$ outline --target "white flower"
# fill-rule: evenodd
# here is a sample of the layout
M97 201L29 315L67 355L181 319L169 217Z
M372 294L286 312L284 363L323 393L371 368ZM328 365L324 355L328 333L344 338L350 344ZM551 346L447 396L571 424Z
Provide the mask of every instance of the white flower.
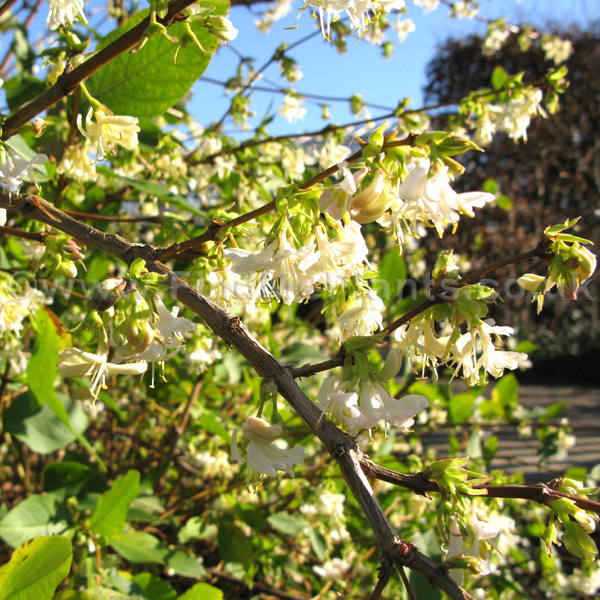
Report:
M249 417L242 426L242 430L247 441L246 450L248 455L245 460L238 449L237 436L237 429L233 432L232 445L232 453L237 462L242 463L246 462L250 470L272 477L277 477L277 470L284 471L294 478L293 466L303 462L304 450L300 445L292 449L282 448L275 445L275 441L283 431L280 425L272 425L259 417ZM250 478L250 471L247 476Z
M0 181L8 191L17 191L20 187L24 179L28 177L37 165L41 165L48 161L48 157L44 154L35 155L29 160L22 157L9 145L4 148L0 148Z
M65 151L60 163L57 168L57 173L62 174L80 183L88 181L95 181L96 177L95 164L88 156L86 146L77 144L68 147Z
M303 99L294 94L285 94L284 101L278 112L290 123L303 120L307 110L303 106Z
M404 42L408 35L416 29L415 23L410 18L402 19L398 18L395 22L393 26L397 32L399 42Z
M78 15L82 18L84 22L88 22L83 12L84 6L84 0L49 0L49 12L47 20L47 27L52 30L58 29L60 27L68 24L72 24Z
M313 264L320 258L315 251L314 243L297 249L290 242L283 227L277 239L259 253L253 254L248 250L234 249L225 250L226 257L232 260L232 271L240 275L249 274L254 275L254 286L262 295L267 297L278 294L283 302L288 305L295 301L300 302L307 299L314 291L315 277L308 274ZM273 281L277 282L277 287L273 286Z
M353 391L351 381L339 381L336 376L329 376L324 381L318 394L318 405L323 411L332 415L335 421L352 436L356 436L363 429L373 429L381 421L392 426L405 430L413 425L415 416L423 411L429 404L429 400L422 395L409 395L399 399L393 398L381 383L368 380L361 382L358 393Z
M341 578L345 572L347 572L350 567L350 563L338 557L326 562L321 566L314 566L313 571L321 577L328 579Z
M461 555L475 557L475 566L480 574L486 575L490 573L491 547L490 541L498 535L499 530L493 525L480 521L474 511L469 511L465 516L464 526L467 528L470 545L467 545L456 515L452 515L449 520L449 526L450 542L447 550L446 561ZM462 569L450 569L448 574L460 585L463 581L464 574Z
M462 368L464 378L469 380L471 385L476 385L486 380L486 372L498 379L504 373L504 369L514 370L518 367L520 362L527 360L527 354L518 352L497 350L494 345L492 336L509 335L513 334L513 329L509 327L493 326L485 322L481 323L464 334L456 341L451 350L452 357L449 362L456 365L455 374ZM483 368L483 376L480 374Z
M573 51L572 43L568 40L563 40L556 36L542 35L541 42L541 46L547 60L552 60L557 65L563 63L569 58Z
M425 11L427 13L437 9L441 0L413 0L414 4L423 8Z
M90 388L90 393L93 399L97 399L100 390L106 387L105 381L106 375L127 374L143 374L147 369L147 363L143 361L124 364L116 364L108 362L108 357L107 353L103 353L95 354L83 351L78 348L67 348L60 352L57 371L62 373L66 377L80 377L89 376L93 379Z
M327 288L334 288L344 283L344 278L351 277L364 273L368 253L368 249L362 235L360 225L352 220L347 226L340 225L336 227L336 239L330 239L324 227L318 226L315 231L315 239L318 252L318 260L313 264L308 272L308 276L313 276L315 284L320 284Z
M458 223L460 214L466 214L473 217L473 207L481 207L495 198L493 194L481 192L469 192L458 194L449 185L448 167L442 167L429 179L430 159L419 160L399 188L398 193L402 201L394 218L396 220L402 219L413 222L411 229L414 231L416 222L420 221L433 225L441 237L447 225Z
M27 317L34 314L41 305L50 302L43 293L34 289L28 289L21 295L5 291L0 291L0 333L11 331L19 336L23 326L23 320Z
M382 316L385 309L384 303L378 296L375 291L367 290L362 295L361 304L346 310L338 318L338 323L342 337L347 337L365 335L370 335L375 331L382 327Z
M517 140L520 138L527 142L527 129L533 116L540 114L545 116L545 112L540 105L543 98L542 90L538 89L533 90L524 90L523 97L511 99L508 104L499 106L500 110L500 114L495 118L498 123L498 129L506 132L512 139Z
M86 130L82 126L82 117L78 114L77 124L82 134L87 137L96 148L98 161L102 159L108 154L115 154L117 145L122 146L127 149L132 150L138 145L138 139L137 134L140 130L137 118L128 116L121 116L109 115L99 108L94 111L91 107L86 117ZM96 121L92 121L92 113Z

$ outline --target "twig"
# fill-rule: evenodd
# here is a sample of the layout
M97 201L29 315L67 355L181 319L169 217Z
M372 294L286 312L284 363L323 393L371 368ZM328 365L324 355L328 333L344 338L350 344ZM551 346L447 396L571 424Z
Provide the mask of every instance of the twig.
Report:
M22 126L36 116L73 92L77 85L117 57L138 44L150 22L149 16L73 70L60 76L55 84L31 102L7 118L3 126L1 140L5 141L17 133ZM186 18L178 13L192 4L195 0L174 0L169 6L168 14L162 19L156 19L166 27L177 21Z

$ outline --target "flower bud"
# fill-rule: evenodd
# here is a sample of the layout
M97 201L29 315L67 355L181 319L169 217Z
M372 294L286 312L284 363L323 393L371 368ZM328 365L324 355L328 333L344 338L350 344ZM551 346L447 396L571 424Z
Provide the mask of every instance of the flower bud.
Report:
M518 278L518 284L526 290L534 293L539 292L543 293L545 290L545 284L546 278L542 276L534 274L528 273L523 276Z
M221 15L209 15L206 19L207 25L211 33L224 41L232 41L237 37L238 31L229 19Z
M350 215L352 219L361 224L370 223L376 221L392 204L394 200L394 196L389 190L385 180L385 175L383 171L378 171L369 186L353 197L350 211Z
M577 269L577 276L579 283L581 283L589 278L595 271L597 264L596 256L585 247L580 245L576 247L574 245L571 249L573 254L579 261Z
M279 425L272 425L261 418L257 417L249 417L242 426L243 431L246 437L251 441L261 445L267 445L274 441L282 432L282 427Z
M397 374L401 365L401 355L397 349L391 349L379 374L381 378L387 381L395 377Z

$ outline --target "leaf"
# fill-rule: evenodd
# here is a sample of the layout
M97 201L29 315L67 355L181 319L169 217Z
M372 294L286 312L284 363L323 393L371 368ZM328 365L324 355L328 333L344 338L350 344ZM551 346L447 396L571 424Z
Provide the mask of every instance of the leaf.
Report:
M164 564L168 549L161 545L159 539L146 532L132 531L127 531L111 536L109 543L115 551L127 560L134 563L153 563Z
M223 600L223 592L219 589L206 583L198 583L181 595L178 600Z
M128 561L138 564L147 563L156 563L164 565L168 568L173 569L176 573L186 577L203 577L206 573L204 568L195 557L179 550L171 550L162 544L157 538L146 532L134 531L126 531L110 537L109 542L115 551Z
M491 79L492 85L495 90L500 90L505 82L509 79L509 77L505 69L501 66L497 66L493 71Z
M387 303L391 299L396 297L400 292L405 284L406 276L406 265L404 259L399 253L398 249L392 249L384 255L379 266L379 277L373 278L372 288L377 291L379 297Z
M59 403L66 415L67 425L57 415L58 410L53 410L47 403L39 406L26 393L18 396L7 409L4 415L4 432L12 434L38 454L47 454L63 448L77 439L89 427L89 421L81 406L70 398L62 396L58 397L54 396L52 401Z
M79 462L66 461L50 463L44 468L43 477L44 490L56 497L58 501L64 501L77 495L92 476L93 472L88 466Z
M97 588L93 589L90 589L74 591L72 590L59 592L55 594L52 600L131 600L130 596L121 593L117 591L104 588Z
M63 536L38 537L25 543L16 550L8 564L4 565L0 571L0 599L5 600L50 600L58 584L68 575L72 559L71 541Z
M316 527L310 527L308 530L308 537L310 541L312 549L316 556L319 560L324 561L327 556L327 543L325 537L318 531Z
M47 83L31 75L15 77L5 81L2 88L6 96L6 101L11 112L15 112L20 109L23 105L31 101L42 93L47 90Z
M138 471L131 470L126 475L115 480L111 488L100 497L91 518L89 527L93 532L106 537L119 533L125 528L128 508L131 503L139 495L140 481L140 475Z
M173 60L177 46L162 35L154 35L139 52L122 54L105 66L85 82L92 96L104 104L117 115L129 115L142 119L160 115L173 106L185 95L206 69L214 52L219 45L219 39L197 23L192 22L191 27L205 51L195 46L180 49L176 65ZM130 20L103 40L99 47L105 47L141 21L148 13L144 11ZM215 7L213 14L226 15L230 3L212 0L199 3L204 7ZM185 30L183 23L175 23L168 28L169 35L182 39Z
M237 563L243 566L246 574L251 567L254 561L253 556L253 548L251 542L241 529L232 523L226 521L219 524L218 537L218 541L221 558L227 563Z
M29 360L27 367L26 381L30 391L40 404L50 403L54 395L54 384L56 377L56 369L59 359L59 352L61 348L61 343L55 322L51 318L49 313L44 309L39 309L36 314L33 325L36 334L33 352ZM62 415L68 425L68 418L65 412Z
M457 394L451 397L448 406L449 413L452 423L457 424L463 423L469 419L473 414L474 397L472 393L467 392L465 393Z
M133 585L129 595L139 594L148 600L176 600L177 594L174 588L166 581L156 576L149 573L139 573L132 578Z
M167 186L151 181L142 180L129 177L115 173L112 169L102 166L97 166L95 171L108 177L112 177L126 182L139 191L151 196L155 196L161 200L183 211L186 211L198 216L205 216L205 213L201 211L189 203L184 196L178 194L174 194Z
M300 342L294 342L286 347L282 350L282 353L280 359L287 364L291 364L295 366L300 366L309 363L317 363L328 359L329 357L318 349L311 345Z
M280 532L289 535L295 535L303 531L308 526L308 522L305 518L298 515L293 515L286 512L278 512L268 517L267 520L271 525L273 527Z
M51 496L32 495L15 506L0 522L0 537L11 546L15 548L36 537L59 534L68 529L66 519L68 515L63 507L58 507L55 499Z

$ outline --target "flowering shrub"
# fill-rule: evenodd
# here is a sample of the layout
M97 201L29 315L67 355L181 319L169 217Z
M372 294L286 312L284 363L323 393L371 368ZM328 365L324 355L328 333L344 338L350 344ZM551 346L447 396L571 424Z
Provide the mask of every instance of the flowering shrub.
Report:
M566 587L591 589L596 580L594 532L600 510L592 483L580 470L542 485L525 485L521 477L488 473L498 445L481 435L481 427L507 421L524 428L532 425L518 404L516 379L511 373L496 383L489 400L482 395L486 382L527 365L528 354L503 342L515 333L512 326L491 320L489 307L503 298L484 280L489 273L536 259L545 273L523 273L518 282L542 310L544 294L554 287L571 302L597 265L578 218L544 225L539 242L475 270L450 249L410 279L406 257L419 254L426 231L445 239L498 198L491 191L456 192L454 181L466 171L461 160L500 133L525 141L531 119L548 117L567 88L566 68L551 69L543 82L526 81L524 74L495 71L489 90L474 90L459 101L456 129L430 131L427 111L402 105L378 125L334 127L298 139L268 136L268 119L242 140L252 121L250 97L260 72L241 70L223 120L208 126L196 122L185 109L186 95L219 46L238 36L224 1L151 1L149 11L128 15L123 4L106 6L106 18L118 27L101 40L87 25L83 2L51 2L47 23L50 33L41 50L50 87L22 76L24 56L15 51L16 73L5 72L22 93L8 95L10 113L3 121L0 160L2 235L0 313L1 401L5 460L0 536L6 545L0 576L0 597L15 598L25 589L58 600L94 597L214 598L259 592L297 597L332 594L380 596L384 585L413 597L425 576L428 588L453 598L524 597L523 570L551 594ZM379 44L390 27L400 42L416 28L400 2L305 2L325 39L343 45L352 35ZM549 424L561 411L554 406L537 416L544 459L568 447L568 423ZM461 446L453 430L449 458L423 447L421 433L444 426L464 426L472 419L468 448ZM279 113L290 121L303 118L302 94L287 90ZM543 35L535 37L550 60L560 64L569 53L568 45ZM283 77L297 83L302 73L283 46L273 55ZM575 578L567 580L553 551L558 545L582 562ZM486 52L495 52L516 28L491 22ZM282 1L266 9L258 26L271 28L290 6ZM472 18L479 9L474 1L452 2L451 17ZM359 93L348 100L355 114L369 114ZM452 395L450 382L462 378L473 390ZM399 298L408 281L418 284L411 298ZM224 134L224 123L240 126L236 138ZM418 2L427 10L437 10L438 2Z

